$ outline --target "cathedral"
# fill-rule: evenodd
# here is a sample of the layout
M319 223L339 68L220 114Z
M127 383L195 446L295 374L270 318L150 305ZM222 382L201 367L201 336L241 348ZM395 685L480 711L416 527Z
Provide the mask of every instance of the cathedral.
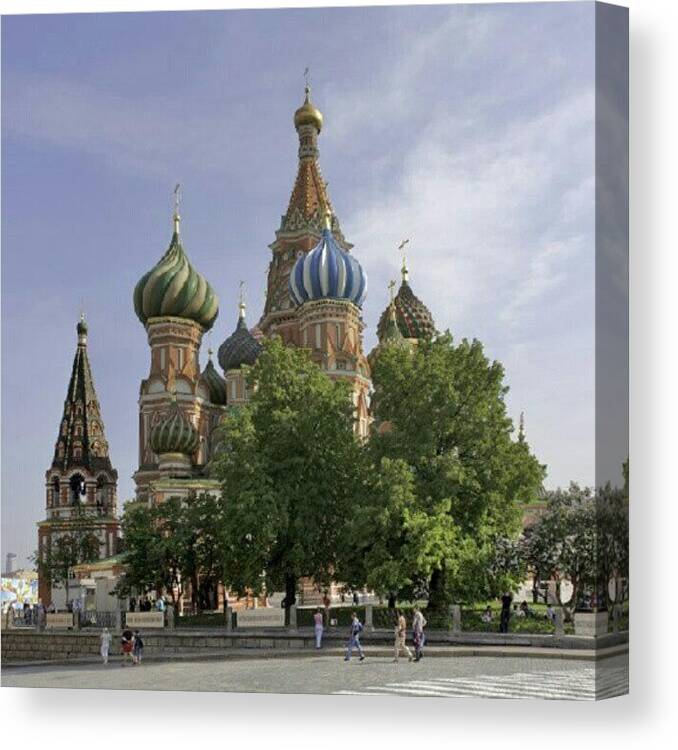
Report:
M262 348L261 340L277 334L287 345L308 349L314 362L331 378L348 380L352 388L356 433L363 438L370 433L371 360L387 341L409 346L436 333L431 313L411 288L404 259L400 287L382 313L377 325L378 344L368 358L364 351L362 306L367 290L367 278L351 243L345 239L320 170L318 142L323 126L323 115L312 103L308 84L303 104L294 112L294 124L298 137L298 168L289 203L271 244L265 307L257 324L249 328L242 294L235 328L218 348L216 365L210 349L204 369L200 365L200 348L204 334L214 326L220 308L216 292L190 261L181 239L181 220L176 201L171 240L164 256L138 281L133 294L134 310L147 335L151 363L139 390L138 467L134 474L137 502L154 503L193 492L218 491L219 484L208 476L207 466L216 448L216 429L227 409L247 402L249 393L243 366L254 364ZM84 320L78 324L78 347L53 463L47 474L47 519L38 525L41 550L65 529L75 503L86 508L88 521L100 542L100 558L114 554L119 527L116 517L116 471L112 469L86 350L87 329ZM43 602L51 597L43 590Z

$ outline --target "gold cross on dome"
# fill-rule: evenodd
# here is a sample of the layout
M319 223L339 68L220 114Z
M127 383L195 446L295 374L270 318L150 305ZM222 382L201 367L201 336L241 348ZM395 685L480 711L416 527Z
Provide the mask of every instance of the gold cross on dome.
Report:
M396 284L395 280L391 280L388 285L390 296L390 302L393 303L394 301L394 291Z

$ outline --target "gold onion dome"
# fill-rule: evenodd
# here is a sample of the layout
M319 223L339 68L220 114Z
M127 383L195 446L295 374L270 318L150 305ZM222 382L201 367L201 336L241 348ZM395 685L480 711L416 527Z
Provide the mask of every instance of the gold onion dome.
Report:
M314 106L310 100L310 86L306 84L305 91L305 100L301 107L297 109L294 115L294 124L296 129L309 124L315 126L318 133L321 131L323 123L323 114Z
M156 265L139 280L134 291L134 307L139 320L145 325L150 318L170 316L192 320L207 330L211 328L218 314L218 298L209 283L189 262L180 240L179 228L180 216L175 212L174 219L174 232L168 249Z
M168 415L159 421L153 428L150 435L150 442L152 450L158 455L169 453L177 453L189 455L194 452L198 444L198 432L187 417L183 415L174 401Z
M227 397L226 383L223 377L219 374L212 361L212 351L210 348L208 362L202 374L202 377L208 389L209 397L210 402L217 405L226 405Z

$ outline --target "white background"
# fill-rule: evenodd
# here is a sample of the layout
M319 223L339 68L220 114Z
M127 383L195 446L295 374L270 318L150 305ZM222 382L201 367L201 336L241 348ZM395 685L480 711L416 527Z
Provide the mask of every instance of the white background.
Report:
M188 693L36 690L3 689L0 698L0 734L4 747L74 748L219 746L292 748L379 747L440 747L576 749L594 747L661 748L678 735L676 696L676 557L678 522L675 468L677 419L676 331L678 291L678 241L677 146L678 4L673 0L630 0L631 20L631 485L633 613L630 696L594 705L557 702L417 699ZM0 2L1 13L56 12L277 6L266 2L60 2ZM297 1L292 6L315 5Z

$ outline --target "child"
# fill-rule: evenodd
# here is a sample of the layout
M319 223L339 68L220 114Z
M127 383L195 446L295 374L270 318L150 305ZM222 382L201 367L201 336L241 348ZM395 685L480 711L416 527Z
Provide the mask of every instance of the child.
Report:
M139 632L137 629L134 634L133 647L133 662L136 664L140 664L141 661L144 644Z

